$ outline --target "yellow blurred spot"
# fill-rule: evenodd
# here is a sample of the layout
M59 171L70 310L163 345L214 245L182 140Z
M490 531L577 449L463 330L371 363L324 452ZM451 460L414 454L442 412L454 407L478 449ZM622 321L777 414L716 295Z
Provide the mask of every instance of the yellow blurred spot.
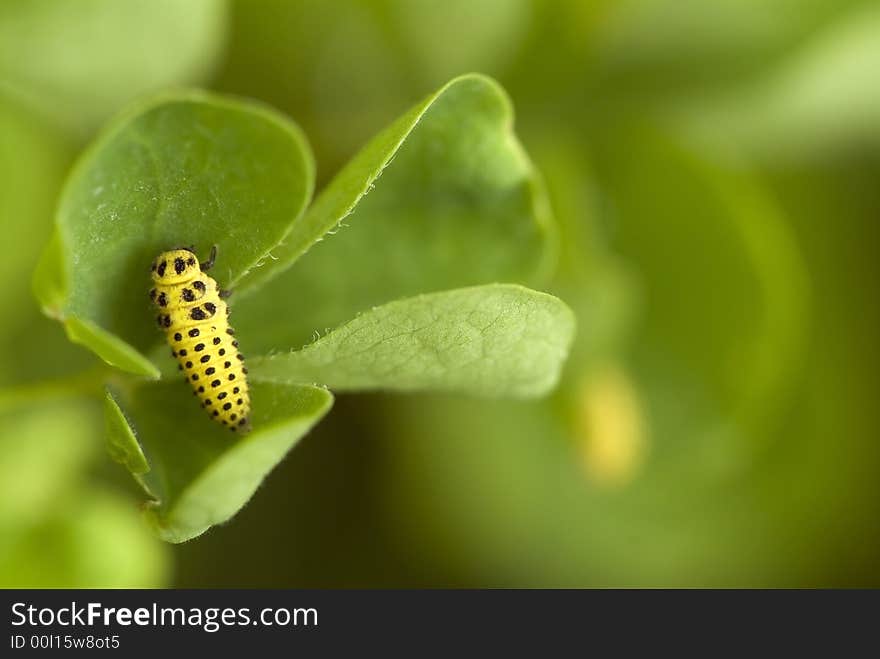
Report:
M575 420L575 433L583 466L588 477L600 486L617 487L626 485L634 479L643 463L647 448L646 429L642 410L638 395L631 381L623 370L616 365L610 364L596 370L583 382L578 393L578 402Z

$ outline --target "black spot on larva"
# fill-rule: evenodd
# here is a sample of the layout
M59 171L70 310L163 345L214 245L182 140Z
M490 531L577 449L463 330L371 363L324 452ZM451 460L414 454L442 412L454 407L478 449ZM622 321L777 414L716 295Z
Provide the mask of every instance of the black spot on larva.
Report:
M191 310L190 315L191 319L196 320L203 320L207 317L204 312L201 308L197 307Z
M210 355L205 355L200 358L200 362L203 363L207 363L210 359Z
M179 332L174 334L174 340L179 342L180 341L182 340L182 336Z
M226 392L222 392L217 395L218 400L221 400L227 397L228 393Z
M200 393L204 393L205 389L204 390L204 386L200 386L198 389L199 394Z
M194 257L189 257L187 260L187 265L192 266L194 266L196 261Z
M246 417L243 417L239 422L239 424L237 425L241 426L245 425L247 421Z
M219 416L219 412L220 411L216 410L213 412L213 416Z
M172 347L171 354L173 355L171 356L176 358L177 357L177 353Z
M204 293L206 289L204 282L200 281L201 280L197 280L192 283L194 288L202 293Z
M233 394L238 394L240 390L240 388L236 386L236 387L233 388Z
M216 311L216 307L213 303L209 302L208 302L204 304L204 306L205 310L209 312L212 316L214 315Z
M229 402L223 404L223 408L224 410L228 410L231 409L232 405L230 402Z
M151 271L156 271L157 267L156 263L154 261L151 265Z
M187 352L184 348L179 351L179 355L183 357L187 356Z
M237 419L237 415L234 413L232 413L229 418L230 418L231 421L235 421ZM234 431L234 428L233 429Z
M227 328L226 333L230 335L235 335L235 333L233 329L231 328Z
M219 379L215 379L210 383L212 388L216 388L216 387L220 386L221 382Z
M191 361L187 361L185 364L186 368L192 368L193 364L193 362Z
M155 301L157 293L155 288L154 288L150 290L149 294L151 301ZM153 269L155 269L155 265L154 264Z
M221 420L221 423L225 426L227 425L227 421L225 420Z
M200 352L204 350L205 348L205 344L203 343L198 343L194 348L196 352Z
M199 379L199 378L198 374L193 374L191 377L192 380L195 381Z
M183 288L181 295L182 299L187 302L191 302L196 299L194 294L192 290L187 288Z
M189 338L190 337L194 338L199 336L199 330L198 328L194 328L188 331Z
M234 373L230 373L228 376L228 380L232 381L233 380L235 379L235 375Z
M243 404L243 400L242 398L238 398L236 402L237 405L241 405Z
M215 369L214 367L210 367L205 370L205 375L207 376L212 375L215 373Z
M220 337L214 337L212 342L213 342L214 345L216 345L220 344L221 340Z
M242 368L242 373L244 374L248 374L248 369L246 368Z
M221 348L218 352L218 353L220 356L224 356L226 354L226 350L223 348Z
M238 348L239 345L237 341L233 341L232 344L233 347Z
M231 362L229 361L224 362L224 368L229 368L231 366Z
M206 398L205 400L205 404L208 405L212 405L212 401L210 398Z
M163 291L158 297L157 301L159 306L163 307L167 306L167 297L166 295Z
M244 360L244 356L240 353L239 352L236 356L238 360L242 361Z
M165 314L162 319L162 323L165 328L169 328L171 324L171 320L170 315Z
M174 265L175 271L178 275L182 274L186 268L186 264L183 258L177 257L174 261Z
M167 266L167 261L163 260L161 264L160 263L157 269L157 272L160 277L164 277Z
M183 366L179 364L178 365L178 370L183 370Z

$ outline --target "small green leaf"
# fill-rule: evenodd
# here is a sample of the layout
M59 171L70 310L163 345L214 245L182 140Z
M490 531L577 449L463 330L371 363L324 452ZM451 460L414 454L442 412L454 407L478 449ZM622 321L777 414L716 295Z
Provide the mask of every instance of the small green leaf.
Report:
M160 0L120 2L113 0L84 0L74 3L51 0L13 0L0 3L0 88L25 99L44 113L73 129L89 130L137 96L173 85L200 83L208 77L222 51L228 7L223 0Z
M252 360L251 370L254 380L281 382L319 382L337 390L387 389L392 390L445 390L492 396L537 396L548 392L556 383L573 337L575 323L571 310L557 298L515 285L496 284L431 294L393 302L366 312L298 352Z
M554 259L554 228L542 185L533 166L514 135L512 109L508 97L494 81L475 74L454 79L379 134L331 182L269 260L249 277L249 285L273 278L259 293L238 301L237 321L252 351L297 347L308 341L314 332L337 326L360 311L402 297L496 281L532 282L541 280ZM328 239L313 247L327 233Z
M266 475L329 409L333 396L325 389L306 385L253 384L252 391L254 405L252 419L253 431L246 436L235 435L196 410L197 403L183 382L143 383L122 399L125 415L108 395L105 411L115 445L124 447L127 465L134 463L136 478L154 498L147 515L160 537L169 542L182 542L198 536L213 525L226 521L246 503ZM143 473L137 459L132 460L131 441L137 439L150 471ZM131 425L127 432L121 427L121 421Z
M110 126L74 168L63 192L57 218L57 242L52 241L35 278L36 291L47 313L67 321L69 332L111 364L136 373L156 375L141 353L162 339L145 292L149 287L149 265L158 252L178 246L192 246L204 258L214 243L220 247L216 270L212 273L225 288L236 284L287 232L306 205L313 188L314 168L310 151L298 128L285 118L261 106L200 93L187 93L164 97L137 107Z
M126 467L136 478L150 470L148 463L129 423L110 391L106 391L104 405L106 428L107 449L112 459Z
M65 319L64 324L68 338L73 342L87 347L109 364L128 372L156 379L161 375L158 368L149 360L131 346L114 335L87 321L81 320L73 315Z

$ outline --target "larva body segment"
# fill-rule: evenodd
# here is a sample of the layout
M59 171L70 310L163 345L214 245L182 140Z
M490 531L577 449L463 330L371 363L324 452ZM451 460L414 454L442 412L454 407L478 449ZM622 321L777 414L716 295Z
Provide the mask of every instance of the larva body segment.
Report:
M187 249L176 249L161 253L153 262L151 272L154 287L149 296L158 309L157 323L166 334L167 341L187 380L211 417L234 432L250 430L250 399L243 358L238 349L238 344L228 322L228 307L221 297L216 281L205 273L193 252Z

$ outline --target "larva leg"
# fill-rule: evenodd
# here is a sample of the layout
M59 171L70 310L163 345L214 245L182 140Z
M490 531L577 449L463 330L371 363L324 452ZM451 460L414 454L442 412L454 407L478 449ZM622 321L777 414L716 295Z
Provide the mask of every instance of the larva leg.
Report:
M214 266L218 250L217 244L214 244L211 249L211 251L208 260L200 264L201 270L205 272L209 270Z

